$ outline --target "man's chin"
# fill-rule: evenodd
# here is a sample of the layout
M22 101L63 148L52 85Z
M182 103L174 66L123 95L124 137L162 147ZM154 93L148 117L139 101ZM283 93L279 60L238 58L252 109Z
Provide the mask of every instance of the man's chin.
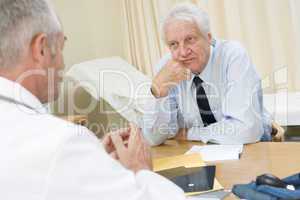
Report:
M192 73L197 74L201 73L202 72L201 67L197 64L191 64L187 66L186 67L191 70Z

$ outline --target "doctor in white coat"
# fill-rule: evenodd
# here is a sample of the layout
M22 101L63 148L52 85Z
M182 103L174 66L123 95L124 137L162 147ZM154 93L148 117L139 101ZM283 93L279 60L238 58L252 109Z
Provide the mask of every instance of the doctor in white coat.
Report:
M0 126L0 185L1 189L0 199L7 200L97 200L135 200L139 199L158 200L181 200L185 198L182 190L172 183L151 171L151 157L149 148L143 139L139 130L133 127L110 134L101 142L87 129L64 121L48 114L43 104L57 98L58 94L59 73L63 67L63 57L62 52L65 40L61 25L49 2L45 0L0 0Z

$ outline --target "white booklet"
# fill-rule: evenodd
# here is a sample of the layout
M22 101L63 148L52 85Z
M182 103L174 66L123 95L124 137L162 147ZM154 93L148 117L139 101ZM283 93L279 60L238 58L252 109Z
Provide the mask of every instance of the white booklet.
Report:
M190 150L185 153L188 154L197 153L201 154L203 160L207 162L217 161L230 160L238 160L240 157L240 155L243 151L243 145L203 145L205 146L194 145Z

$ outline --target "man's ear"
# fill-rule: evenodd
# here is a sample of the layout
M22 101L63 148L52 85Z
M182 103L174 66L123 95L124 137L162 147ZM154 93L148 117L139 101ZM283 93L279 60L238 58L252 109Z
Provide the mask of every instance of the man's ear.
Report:
M207 37L208 35L208 40L209 44L212 44L212 35L213 34L209 33L208 33Z
M47 58L48 51L49 51L47 47L47 35L43 33L39 34L38 34L32 39L31 46L31 51L33 60L37 65L38 66L43 66L43 64Z

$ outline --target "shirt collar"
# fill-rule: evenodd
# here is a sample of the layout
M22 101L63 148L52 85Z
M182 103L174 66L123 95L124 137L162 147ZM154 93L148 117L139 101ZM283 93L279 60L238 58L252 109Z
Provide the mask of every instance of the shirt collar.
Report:
M202 74L197 75L193 73L192 72L192 76L191 78L188 82L189 85L192 86L194 77L197 76L198 76L205 82L209 82L211 81L210 78L212 67L211 68L212 63L213 51L213 47L211 44L210 49L210 54L208 62L204 69L201 73Z
M8 98L20 103L24 104L31 108L38 113L44 114L48 112L45 106L40 102L36 96L35 96L29 91L21 85L19 83L0 77L0 95L6 98Z

